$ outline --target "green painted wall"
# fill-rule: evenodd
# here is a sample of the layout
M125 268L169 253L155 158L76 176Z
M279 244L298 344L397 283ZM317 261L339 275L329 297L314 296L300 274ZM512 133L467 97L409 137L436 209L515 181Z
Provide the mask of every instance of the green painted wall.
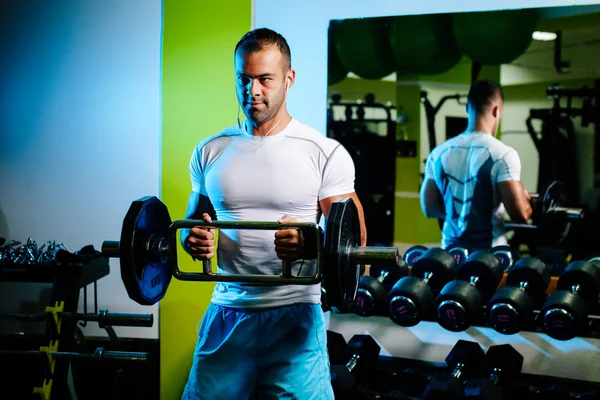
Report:
M195 145L201 140L236 122L237 106L233 65L233 52L235 45L244 33L251 29L251 0L229 0L225 2L217 2L185 0L163 0L162 96L162 200L168 207L172 220L184 218L187 201L191 187L188 169L189 160ZM214 285L210 283L183 282L173 279L167 294L160 304L159 333L161 348L161 400L180 398L188 375L197 336L197 324L207 308ZM200 263L193 263L181 249L178 253L180 270L200 271Z

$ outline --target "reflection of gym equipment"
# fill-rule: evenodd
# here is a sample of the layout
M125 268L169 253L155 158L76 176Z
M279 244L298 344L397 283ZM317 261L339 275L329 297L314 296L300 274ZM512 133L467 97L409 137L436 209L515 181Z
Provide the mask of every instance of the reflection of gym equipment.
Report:
M435 106L429 101L428 97L428 93L425 91L421 91L420 96L425 110L427 122L428 135L430 151L432 151L437 146L437 142L435 128L435 119L437 114L446 101L451 100L456 100L458 104L467 106L466 105L466 95L456 94L442 97L439 101ZM446 138L448 138L448 131L446 134ZM461 102L463 99L465 102Z
M396 121L392 114L396 106L377 103L372 94L366 94L364 101L344 101L339 94L332 96L328 109L327 128L327 136L339 141L349 152L356 167L355 190L361 201L365 215L368 235L368 245L379 245L390 246L393 242L393 230L395 193L396 131ZM343 110L344 120L337 116L337 110ZM383 112L382 116L367 114L378 112ZM382 132L374 132L380 128Z
M550 181L557 180L565 181L569 185L569 190L577 200L579 191L579 182L576 161L577 155L576 151L574 127L572 118L581 116L581 127L587 127L590 123L594 124L595 141L594 146L594 172L596 176L600 173L600 141L598 137L600 133L599 119L600 115L600 81L596 81L594 88L585 87L578 89L561 89L556 86L548 88L546 94L554 100L553 108L547 109L532 109L526 123L530 135L539 153L540 163L538 182L538 190L544 188ZM536 132L532 125L534 119L542 120L542 128L540 133ZM580 99L584 102L580 108L574 108L572 104L573 99ZM561 99L566 99L566 106L561 105Z

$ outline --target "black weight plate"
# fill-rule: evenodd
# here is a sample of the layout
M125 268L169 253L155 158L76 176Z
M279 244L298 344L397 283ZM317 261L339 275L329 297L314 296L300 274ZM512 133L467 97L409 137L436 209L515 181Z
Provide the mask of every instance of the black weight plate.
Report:
M404 260L409 267L412 267L414 264L418 259L427 249L427 247L420 245L417 245L410 247L405 253L403 257Z
M563 182L555 181L549 184L541 201L539 213L541 213L539 219L538 228L544 238L552 244L562 243L568 236L571 226L567 214L551 212L554 207L569 207L572 202L567 186Z
M132 203L124 219L119 246L119 252L121 276L129 297L141 305L153 305L162 299L165 295L172 276L168 263L162 261L148 250L148 243L151 238L155 239L167 236L171 220L167 207L157 198L153 196L145 196Z
M500 245L494 247L490 249L490 252L496 256L502 264L505 272L509 270L519 259L520 257L517 251L513 250L511 246L505 245Z
M346 251L347 247L357 247L360 243L360 228L357 209L354 201L350 198L337 199L332 203L326 225L326 231L324 248L325 252L325 269L323 273L324 283L327 293L327 301L331 309L339 313L346 312L356 296L361 268L359 264L351 263Z

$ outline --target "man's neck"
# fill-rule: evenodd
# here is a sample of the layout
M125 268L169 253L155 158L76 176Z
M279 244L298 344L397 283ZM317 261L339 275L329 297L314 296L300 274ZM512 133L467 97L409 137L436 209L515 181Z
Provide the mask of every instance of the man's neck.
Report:
M487 123L488 122L481 119L477 119L473 121L469 121L468 128L467 126L467 131L472 132L477 132L486 133L491 135L492 133L492 129L491 124Z
M283 113L277 114L272 118L264 123L257 125L248 121L246 122L249 129L250 128L254 136L273 136L279 133L285 129L291 120L292 118L286 110Z

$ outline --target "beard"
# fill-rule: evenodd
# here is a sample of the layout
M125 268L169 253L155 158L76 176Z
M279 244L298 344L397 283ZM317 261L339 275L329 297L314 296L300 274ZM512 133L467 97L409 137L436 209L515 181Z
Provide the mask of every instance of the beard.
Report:
M272 119L278 112L281 108L283 104L284 100L284 93L279 93L273 97L269 99L263 99L261 108L252 108L250 104L247 104L246 103L245 112L247 118L254 123L258 124L262 124ZM251 103L251 100L245 102L247 103Z

